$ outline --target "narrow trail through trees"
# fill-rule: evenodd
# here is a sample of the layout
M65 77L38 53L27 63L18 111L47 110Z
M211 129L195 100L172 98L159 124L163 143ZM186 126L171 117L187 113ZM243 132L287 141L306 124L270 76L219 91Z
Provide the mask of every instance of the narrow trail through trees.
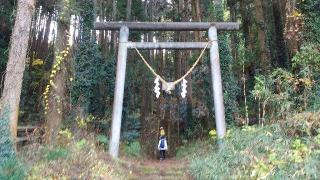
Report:
M188 168L188 162L185 160L181 160L173 158L171 158L163 161L155 160L146 160L142 159L136 160L126 160L122 162L124 167L129 171L130 177L129 175L128 179L139 179L148 180L163 179L170 180L172 179L177 180L181 179L186 180L193 180L192 176L188 173L187 166Z

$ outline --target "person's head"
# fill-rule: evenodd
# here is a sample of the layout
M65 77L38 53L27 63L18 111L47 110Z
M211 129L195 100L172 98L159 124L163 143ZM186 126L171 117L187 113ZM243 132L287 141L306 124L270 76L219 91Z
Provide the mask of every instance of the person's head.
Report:
M160 129L161 130L164 128L161 126Z

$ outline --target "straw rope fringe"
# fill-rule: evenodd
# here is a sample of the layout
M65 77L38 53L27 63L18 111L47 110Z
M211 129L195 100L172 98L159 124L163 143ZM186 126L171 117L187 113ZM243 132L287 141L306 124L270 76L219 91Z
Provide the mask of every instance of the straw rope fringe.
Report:
M194 69L200 61L202 57L203 56L205 51L209 45L212 41L208 41L205 47L204 48L201 52L201 53L196 61L192 66L182 77L178 79L171 83L174 85L178 84L179 83L189 75ZM156 72L150 65L143 56L140 52L135 46L134 48L141 58L145 64L154 75L155 76L159 78L162 83L167 84L168 84L168 81L167 81L158 74Z

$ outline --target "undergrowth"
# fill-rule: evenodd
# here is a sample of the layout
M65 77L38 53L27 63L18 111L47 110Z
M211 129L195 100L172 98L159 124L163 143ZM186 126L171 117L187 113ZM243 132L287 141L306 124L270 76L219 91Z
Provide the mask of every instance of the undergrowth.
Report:
M122 150L123 148L123 154L124 152L125 156L127 156L131 158L137 158L141 157L141 146L139 141L136 140L128 143L126 143L124 144Z
M10 180L23 179L23 176L24 178L26 172L24 167L17 157L14 148L13 144L14 145L13 141L11 137L9 126L9 109L5 107L5 109L0 115L0 179L3 180Z
M105 148L94 134L90 134L85 137L75 139L73 134L67 130L60 131L59 141L55 146L51 145L47 145L33 144L25 147L21 152L21 158L23 158L26 167L30 167L26 179L124 179L124 174L118 164L109 157L104 150Z
M179 152L184 152L187 157L191 162L189 168L192 175L197 179L265 179L320 179L320 135L314 136L303 136L289 137L280 126L275 124L264 128L256 127L249 127L241 129L238 128L230 129L221 150L217 149L214 140L209 140L206 142L198 142L192 145L182 147Z

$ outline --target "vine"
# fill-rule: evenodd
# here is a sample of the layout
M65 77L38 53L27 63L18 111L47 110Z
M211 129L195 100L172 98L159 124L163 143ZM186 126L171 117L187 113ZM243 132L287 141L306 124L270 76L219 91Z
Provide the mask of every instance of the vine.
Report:
M49 78L49 82L46 86L44 94L43 92L45 105L44 110L45 108L44 114L47 114L49 109L49 96L50 92L54 87L55 89L54 79L59 71L61 70L61 66L62 64L67 58L70 53L70 48L71 46L68 42L65 49L59 52L57 52L56 59L55 63L53 64L51 72ZM61 113L61 110L58 109L58 113ZM67 32L67 36L69 36L68 34ZM57 101L59 101L58 99Z

